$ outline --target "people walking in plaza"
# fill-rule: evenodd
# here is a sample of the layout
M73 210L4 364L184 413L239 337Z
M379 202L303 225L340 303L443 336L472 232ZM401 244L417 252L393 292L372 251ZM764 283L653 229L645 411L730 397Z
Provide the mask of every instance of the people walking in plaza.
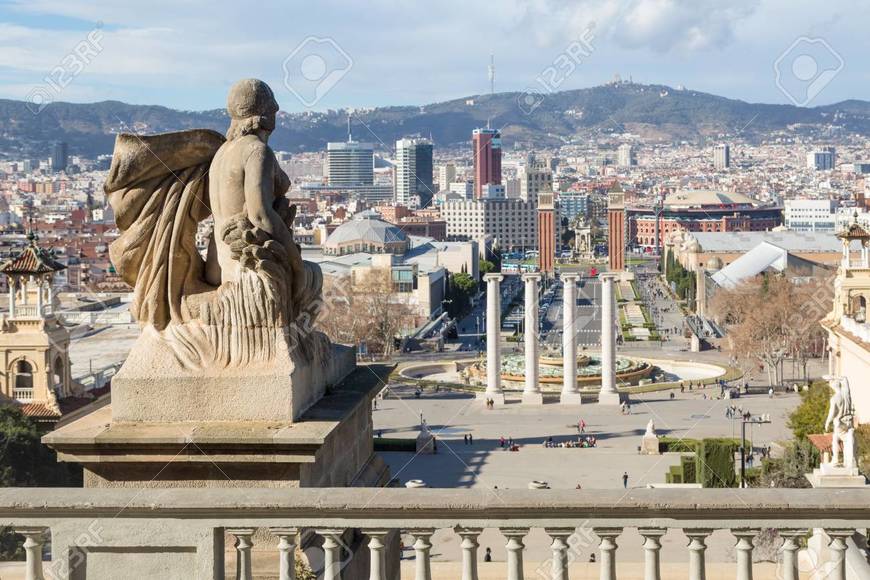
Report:
M622 478L623 484L625 489L627 489L627 487L629 476L625 471L623 475Z

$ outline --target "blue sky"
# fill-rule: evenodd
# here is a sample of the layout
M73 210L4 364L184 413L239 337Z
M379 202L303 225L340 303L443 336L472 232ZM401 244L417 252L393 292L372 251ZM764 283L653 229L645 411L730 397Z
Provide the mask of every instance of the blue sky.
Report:
M777 86L774 64L778 61L795 85L794 70L804 70L808 83L824 71L832 72L808 104L825 104L851 98L870 99L866 23L870 21L870 1L860 0L442 0L438 2L379 0L262 1L254 3L207 1L8 0L0 3L0 98L41 98L77 102L112 100L198 110L223 106L227 88L238 78L259 77L270 83L285 111L427 103L488 92L487 68L490 52L496 56L496 91L538 90L550 67L565 63L567 51L584 34L591 36L591 53L557 75L560 89L582 88L607 82L617 73L640 82L675 85L751 101L789 103L789 96ZM794 44L814 58L794 64ZM808 63L819 70L806 72Z

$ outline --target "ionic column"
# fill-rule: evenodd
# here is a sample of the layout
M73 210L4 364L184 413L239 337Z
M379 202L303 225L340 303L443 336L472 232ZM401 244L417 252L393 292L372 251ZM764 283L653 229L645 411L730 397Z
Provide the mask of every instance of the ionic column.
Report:
M501 347L500 343L501 309L500 283L503 279L502 275L498 273L485 274L484 279L487 285L487 312L486 316L487 348L487 381L486 390L482 398L491 399L498 403L504 403L504 397L501 385Z
M370 540L368 545L370 553L370 580L386 580L386 553L384 540L391 530L385 529L372 529L363 531L369 536Z
M295 580L296 576L295 571L295 556L296 540L298 533L298 528L270 528L271 533L278 537L279 565L279 580Z
M230 528L225 531L235 537L236 559L236 580L253 580L252 570L251 551L253 545L252 536L256 528Z
M561 404L581 404L581 396L577 384L577 345L576 310L576 285L579 275L569 273L561 275L563 287L563 386L560 398Z
M739 539L735 547L737 560L737 580L752 580L753 576L753 570L752 555L754 547L753 540L758 533L758 530L748 529L732 530L732 534Z
M478 580L477 555L479 545L477 539L483 528L460 528L456 530L462 539L460 546L462 549L462 576L461 580Z
M528 404L543 404L543 397L539 383L538 313L538 284L541 279L541 275L537 273L526 273L521 276L524 282L525 312L525 330L524 334L525 348L525 384L523 393L522 402Z
M605 273L598 276L602 283L602 308L601 331L601 378L602 382L598 400L598 404L617 405L621 402L616 386L616 356L615 321L614 292L613 283L617 275L610 273Z
M617 550L616 538L622 533L622 528L594 528L593 531L601 540L599 546L600 554L599 558L600 564L600 580L616 580L616 548Z
M342 546L341 537L344 531L342 528L330 528L328 529L317 530L317 534L323 537L324 541L322 547L324 554L324 565L323 580L340 580L341 576L342 558L341 554Z
M502 528L501 532L508 540L506 544L507 556L507 580L524 580L523 565L523 555L524 545L522 540L528 532L528 528Z
M799 565L798 554L800 547L799 538L804 537L809 531L805 529L786 529L778 531L783 538L783 543L781 548L782 556L781 572L782 572L781 580L799 580Z
M408 530L415 540L414 545L416 563L415 570L415 580L431 580L430 553L432 546L430 539L435 530L426 528L428 529L418 529Z
M829 546L831 553L831 565L829 573L825 580L846 580L846 553L847 547L846 540L855 533L855 529L825 529L825 531L831 539Z
M645 553L645 580L661 580L660 567L660 556L661 544L660 539L668 530L660 528L641 528L637 530L645 540L643 545Z
M552 562L552 568L550 576L550 580L568 580L568 567L569 563L568 552L568 545L567 540L576 530L572 528L546 528L545 532L549 535L552 540L551 548L553 553Z
M25 580L44 580L42 556L42 549L45 539L45 534L48 528L40 527L32 527L28 528L14 528L15 532L24 536L25 540L23 546L26 555L25 572Z
M705 561L705 552L707 547L705 541L708 536L712 533L713 529L685 529L684 533L691 540L688 546L689 552L689 580L706 580Z

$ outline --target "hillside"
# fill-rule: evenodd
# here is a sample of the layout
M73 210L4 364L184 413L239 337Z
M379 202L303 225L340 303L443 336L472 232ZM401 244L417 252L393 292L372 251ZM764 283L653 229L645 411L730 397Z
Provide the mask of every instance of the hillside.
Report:
M654 140L692 140L739 134L746 137L780 131L796 125L823 128L833 125L851 133L870 135L870 102L854 100L816 108L802 108L786 105L755 104L699 92L654 85L625 83L555 93L543 96L506 93L473 96L419 107L383 107L355 113L354 137L388 147L397 139L412 134L432 135L438 147L467 144L473 128L485 125L489 118L493 127L501 129L504 141L550 145L597 134L631 132ZM224 111L180 111L158 106L142 106L109 101L88 104L52 103L35 115L23 101L0 100L0 150L8 155L46 156L53 141L67 141L71 152L91 157L111 152L116 132L134 130L149 133L200 127L224 131L229 121ZM346 138L346 112L332 111L325 113L281 113L272 142L274 149L292 151L324 149L326 141ZM289 95L278 92L279 99L289 100Z

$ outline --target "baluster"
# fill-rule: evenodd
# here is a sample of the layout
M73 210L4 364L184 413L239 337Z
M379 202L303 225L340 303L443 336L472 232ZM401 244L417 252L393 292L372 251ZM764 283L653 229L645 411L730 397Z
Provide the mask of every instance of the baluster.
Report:
M755 529L741 529L737 530L732 530L732 534L739 539L735 547L737 554L737 580L753 580L753 568L752 555L754 547L753 541L759 530Z
M781 549L782 553L781 572L781 580L799 580L799 571L798 552L800 548L800 544L799 539L807 534L809 530L803 529L783 529L778 532L783 538L783 543Z
M832 551L831 570L827 578L830 580L846 580L846 553L847 547L846 540L854 534L855 529L825 529L825 531L831 539L829 547Z
M641 528L637 530L645 540L643 545L645 553L645 580L661 580L660 567L660 551L661 547L660 538L667 533L667 529L659 528Z
M343 543L341 539L344 530L340 528L328 528L328 529L317 530L317 534L323 537L324 565L323 580L340 580L341 576L342 560L342 552Z
M616 580L616 551L617 547L616 538L622 533L622 528L593 528L594 533L599 536L600 540L599 548L600 550L600 580Z
M429 528L417 529L409 530L415 541L413 546L415 551L415 558L416 562L415 571L415 580L431 580L430 557L430 551L432 546L430 539L435 530Z
M568 580L568 567L569 563L568 552L568 540L575 532L575 528L545 528L545 532L549 535L552 540L551 548L553 553L552 562L551 580Z
M295 556L296 540L298 533L298 528L289 527L283 528L270 528L271 533L278 537L279 565L279 580L296 580L295 567Z
M529 532L528 528L502 528L501 532L508 540L506 544L507 554L507 563L508 573L507 580L524 580L523 563L523 549L524 551L523 537Z
M685 529L684 533L691 540L688 546L689 552L689 580L706 580L705 559L706 544L704 540L714 531L711 529L696 528L692 529Z
M236 559L236 580L253 580L252 572L251 551L253 544L252 538L255 528L230 528L225 531L235 537Z
M477 539L483 528L457 528L457 533L462 537L461 546L463 552L462 561L462 580L478 580L478 566L477 557L479 545Z
M26 556L25 580L44 580L42 554L42 549L45 539L46 527L24 527L22 528L14 528L15 532L24 536L25 540L23 546Z
M386 536L390 533L390 529L367 529L363 532L369 536L370 540L368 545L370 554L370 580L386 580L386 557L385 542Z

